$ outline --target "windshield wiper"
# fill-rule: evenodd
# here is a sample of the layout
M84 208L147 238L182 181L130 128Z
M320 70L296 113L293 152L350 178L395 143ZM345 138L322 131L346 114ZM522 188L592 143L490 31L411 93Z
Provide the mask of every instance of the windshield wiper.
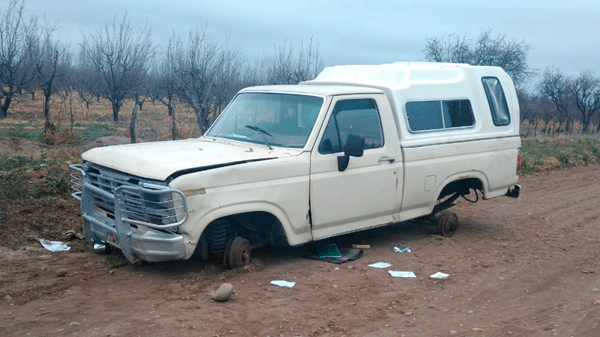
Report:
M270 150L273 150L266 136L265 135L272 137L274 136L270 134L270 133L256 126L250 125L245 125L245 127L258 132L261 134L265 141L267 145Z

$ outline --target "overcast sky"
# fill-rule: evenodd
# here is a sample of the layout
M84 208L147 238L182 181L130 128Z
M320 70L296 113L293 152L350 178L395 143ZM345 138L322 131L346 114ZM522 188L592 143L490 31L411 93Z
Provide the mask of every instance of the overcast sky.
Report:
M476 0L451 1L441 0L328 0L314 1L306 0L284 1L261 0L52 0L26 0L26 14L44 16L49 22L59 21L59 36L76 48L81 41L81 32L95 31L112 19L116 13L120 18L126 11L133 24L142 26L146 21L151 25L155 44L165 45L173 31L179 35L184 35L192 28L205 24L210 35L219 39L230 36L230 41L239 46L248 61L272 51L276 43L306 41L312 37L318 43L320 55L327 65L340 64L374 64L398 61L422 61L425 42L428 37L440 37L453 33L475 38L482 30L491 29L493 33L505 33L510 39L525 40L531 47L528 60L532 67L541 71L552 65L559 67L563 72L574 75L584 70L593 70L600 76L600 0L498 0L492 1ZM2 11L7 7L8 0L0 0Z

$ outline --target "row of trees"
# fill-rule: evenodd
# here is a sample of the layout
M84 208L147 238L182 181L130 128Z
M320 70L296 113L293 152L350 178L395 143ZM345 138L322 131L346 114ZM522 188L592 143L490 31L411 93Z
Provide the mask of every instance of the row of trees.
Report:
M67 96L75 91L88 108L94 99L104 97L111 103L114 122L119 121L121 108L126 99L135 101L130 123L130 135L135 143L135 126L137 113L147 98L166 105L170 116L175 120L176 102L181 102L194 111L199 128L203 131L210 125L209 114L222 109L239 89L250 85L295 83L315 77L323 67L323 62L319 57L318 46L311 40L306 44L302 42L296 44L285 41L275 46L273 51L251 65L246 62L239 48L226 41L217 41L208 34L205 26L193 29L184 37L173 34L166 47L160 48L152 41L152 30L150 26L134 27L125 13L122 17L116 16L101 29L85 33L74 63L69 44L54 37L56 25L40 24L37 17L26 17L24 0L10 0L8 8L0 14L0 119L6 118L12 101L16 94L42 92L44 96L44 112L47 130L54 128L50 116L50 97L59 92Z
M43 111L46 121L46 130L54 130L50 112L50 101L55 94L73 98L75 92L88 108L94 99L105 98L112 104L112 115L115 122L119 121L121 108L127 99L135 102L129 125L132 141L135 142L135 126L138 111L148 99L165 105L173 121L173 137L176 137L175 118L177 104L182 104L194 111L198 126L203 132L210 124L210 114L221 111L235 93L242 87L263 84L290 84L314 78L323 67L317 44L311 39L308 43L293 43L286 41L275 45L273 51L251 64L244 58L240 49L228 41L218 41L208 34L205 26L193 29L184 37L173 34L166 46L160 47L153 43L151 27L147 24L142 27L133 27L126 14L121 17L116 16L99 30L86 32L75 56L69 43L55 38L56 24L40 23L37 17L26 17L24 0L10 0L7 8L0 10L0 119L6 118L12 101L18 94L42 92L44 98ZM522 90L537 72L528 65L527 58L530 47L524 40L511 40L504 34L494 34L487 29L474 39L453 34L427 39L423 53L426 60L436 62L449 62L499 66L510 74L518 88L522 121L527 121L530 129L536 130L541 123L545 131L563 129L572 133L575 124L581 125L582 132L592 132L596 120L596 130L600 130L600 79L591 71L584 71L578 76L568 76L556 68L547 68L533 92Z
M475 40L453 34L428 39L424 51L426 60L436 62L443 62L466 63L473 65L485 65L502 67L506 72L510 74L517 87L521 112L521 122L527 121L529 126L526 133L537 132L539 124L546 133L563 130L570 133L574 131L574 125L579 122L581 132L590 132L593 128L592 121L596 120L597 124L596 131L600 131L600 77L596 76L592 70L585 70L577 76L570 76L553 67L547 68L543 73L540 81L532 92L527 92L523 88L537 72L527 64L527 56L530 46L523 40L512 40L507 38L505 34L494 34L489 30L485 30Z

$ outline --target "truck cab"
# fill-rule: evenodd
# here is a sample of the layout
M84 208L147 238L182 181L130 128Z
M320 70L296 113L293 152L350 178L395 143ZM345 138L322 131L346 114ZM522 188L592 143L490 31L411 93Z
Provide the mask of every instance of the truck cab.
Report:
M518 151L520 146L518 105L514 86L509 76L501 68L437 63L394 63L369 66L338 66L326 68L316 79L295 85L258 86L241 90L207 132L198 139L127 145L94 149L82 154L84 164L73 166L75 197L81 200L84 231L87 238L99 247L118 247L132 263L139 259L152 262L177 259L218 257L234 269L250 262L251 250L261 245L295 246L370 228L408 220L437 220L437 229L444 235L451 235L457 227L457 217L446 211L458 197L474 194L482 200L504 195L518 197L517 171Z

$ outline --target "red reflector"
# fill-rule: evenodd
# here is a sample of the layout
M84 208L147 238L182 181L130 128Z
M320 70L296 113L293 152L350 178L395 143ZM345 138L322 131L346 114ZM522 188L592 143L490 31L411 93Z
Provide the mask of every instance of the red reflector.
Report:
M517 161L517 167L520 168L521 166L521 159L520 154L518 154Z

